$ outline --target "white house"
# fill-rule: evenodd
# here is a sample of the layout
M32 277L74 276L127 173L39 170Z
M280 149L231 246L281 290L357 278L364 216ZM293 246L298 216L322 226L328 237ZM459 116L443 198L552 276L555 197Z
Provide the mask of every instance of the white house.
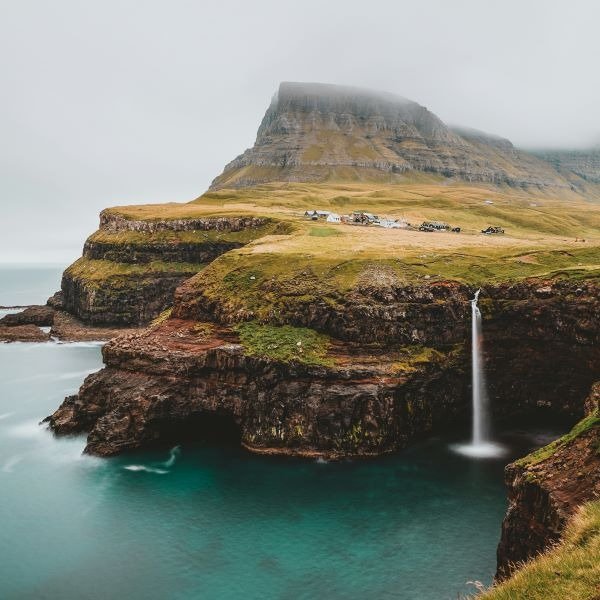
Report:
M335 213L329 213L327 217L326 221L330 223L341 223L341 216Z

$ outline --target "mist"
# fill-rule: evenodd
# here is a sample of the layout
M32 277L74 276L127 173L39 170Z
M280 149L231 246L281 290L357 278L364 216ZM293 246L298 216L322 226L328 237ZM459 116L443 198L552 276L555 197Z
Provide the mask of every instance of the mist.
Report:
M600 78L596 75L600 41L596 31L600 16L600 6L593 1L415 2L396 1L271 1L206 3L177 0L166 2L57 0L53 1L0 1L0 64L3 88L0 98L0 194L1 210L0 262L69 262L79 255L85 238L97 227L99 210L111 205L190 200L201 194L227 162L252 144L261 118L280 81L316 81L368 87L395 93L423 104L447 123L463 125L507 137L523 148L580 148L600 143Z

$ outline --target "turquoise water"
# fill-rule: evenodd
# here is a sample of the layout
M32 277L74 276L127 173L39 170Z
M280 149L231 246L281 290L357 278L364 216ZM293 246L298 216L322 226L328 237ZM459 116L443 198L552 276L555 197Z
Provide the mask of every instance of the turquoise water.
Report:
M454 454L448 447L453 440L442 438L429 439L404 453L376 460L325 464L251 456L236 448L216 448L190 444L111 459L83 457L84 437L56 438L38 422L79 386L86 375L102 366L99 344L0 344L0 597L4 599L138 599L240 599L451 599L474 590L468 580L491 581L505 500L501 471L506 460L476 461ZM536 442L530 434L507 437L517 455Z

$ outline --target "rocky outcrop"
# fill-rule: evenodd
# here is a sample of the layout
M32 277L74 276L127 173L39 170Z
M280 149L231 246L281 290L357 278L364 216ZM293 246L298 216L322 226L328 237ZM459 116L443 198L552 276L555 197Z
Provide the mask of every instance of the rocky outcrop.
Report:
M420 435L445 427L459 416L464 419L468 412L468 331L464 314L471 294L459 286L449 286L452 292L445 291L447 306L434 295L428 301L425 289L404 300L421 307L421 320L417 311L406 311L400 303L388 305L388 321L362 296L362 312L349 312L347 327L350 333L365 319L372 334L359 345L351 334L333 339L330 364L311 366L247 355L234 331L222 323L206 324L205 313L185 312L182 296L171 318L159 327L111 341L104 349L105 369L89 377L77 396L69 398L49 421L56 432L89 431L88 452L106 455L156 442L191 420L209 422L217 416L238 428L241 442L252 451L311 456L375 455L399 449ZM514 286L487 288L486 329L489 386L497 416L507 417L541 410L574 418L583 414L583 399L600 366L597 313L598 287L536 281ZM427 324L421 341L391 341L382 333L400 320L408 333L423 319ZM343 331L332 328L333 319L312 320L307 323L328 333ZM416 350L428 358L406 361L407 349ZM425 341L434 342L435 349L425 353ZM435 344L436 322L440 335Z
M394 364L395 353L372 356L354 353L344 361L338 348L338 365L329 367L285 363L246 355L235 334L230 330L216 327L207 337L198 336L195 322L172 319L156 329L115 339L102 349L106 368L94 377L88 377L78 395L68 398L50 419L50 425L57 434L89 430L87 452L108 455L165 440L175 429L181 437L190 423L203 423L210 427L219 418L238 428L240 443L256 452L332 458L351 455L378 455L404 447L408 442L464 411L467 396L456 353L440 354L434 363L425 361L406 369Z
M176 243L152 241L130 244L117 243L108 241L98 241L89 238L85 243L82 256L92 260L108 260L113 262L129 264L146 264L157 261L163 262L197 264L207 264L222 254L231 250L242 247L243 243L231 241L181 242Z
M9 326L0 324L0 342L40 342L49 341L50 337L49 334L41 330L38 326L30 324L14 325Z
M0 326L34 325L40 327L50 326L53 324L55 311L51 307L34 305L26 308L21 312L9 314L0 319Z
M269 224L274 225L270 219L248 216L214 217L150 220L128 218L117 212L106 210L101 213L99 231L89 237L84 246L82 258L65 270L62 278L60 298L56 299L61 308L88 324L96 326L137 326L146 324L172 304L174 291L181 283L201 270L205 265L224 253L243 246L255 236L266 235Z
M452 130L426 108L412 101L390 94L334 85L286 82L281 84L261 123L254 146L228 164L223 173L213 181L212 188L246 187L270 181L322 181L334 179L356 180L402 181L402 175L414 171L429 173L471 181L522 186L548 186L569 188L568 182L546 162L517 149L507 140L467 130Z
M105 341L113 338L121 334L133 331L131 328L95 327L84 323L61 309L62 305L60 298L54 295L46 306L34 305L26 308L21 312L7 315L0 320L0 341L41 342L57 339L61 341Z
M269 219L253 216L228 216L224 217L210 216L194 218L180 218L144 220L129 218L108 208L100 213L100 230L113 233L127 231L131 232L152 233L170 231L180 232L185 231L206 231L237 232L252 228L258 228L267 224Z
M108 276L100 282L88 279L85 274L73 273L68 269L64 272L61 284L64 309L87 324L96 325L140 326L147 323L171 305L175 289L184 281L196 273L201 267L190 267L190 271L155 272L150 269L146 272L132 272ZM88 268L94 269L93 262Z
M598 410L598 398L600 394L600 381L593 386L585 406L590 411L587 417L576 426L573 431L557 441L506 467L505 478L509 493L509 505L502 527L502 535L498 550L498 562L497 579L503 579L510 575L520 563L535 556L560 539L567 523L581 505L600 496L600 414Z

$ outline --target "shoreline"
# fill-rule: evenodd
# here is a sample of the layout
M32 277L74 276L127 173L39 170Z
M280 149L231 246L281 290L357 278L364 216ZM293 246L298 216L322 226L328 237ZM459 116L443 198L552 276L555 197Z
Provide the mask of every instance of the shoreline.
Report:
M53 341L62 342L105 342L121 334L137 331L138 327L101 327L87 325L66 312L47 305L34 305L15 306L10 309L22 308L21 312L7 314L0 319L0 342L9 343L17 342L30 343L49 342ZM0 307L0 310L9 310L10 307Z

